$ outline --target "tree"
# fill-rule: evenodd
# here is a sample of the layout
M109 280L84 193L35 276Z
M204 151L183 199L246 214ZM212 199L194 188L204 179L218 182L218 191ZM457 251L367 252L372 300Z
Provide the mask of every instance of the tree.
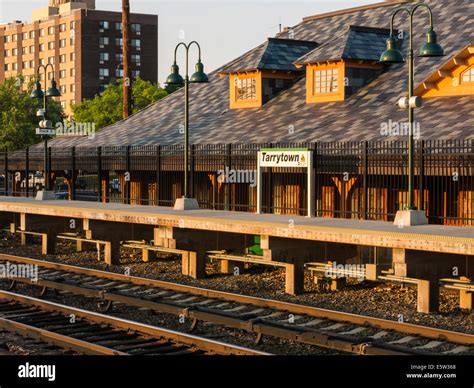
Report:
M4 83L0 85L0 146L13 150L18 150L39 142L42 139L36 135L35 130L38 127L39 119L36 115L37 110L43 106L43 101L34 100L29 97L34 85L31 81L23 91L24 78L20 75L19 77L6 79ZM58 122L62 121L64 116L62 108L60 104L50 98L48 101L47 119L52 121L53 125Z
M72 107L75 122L88 123L92 122L98 130L121 120L123 116L123 105L122 101L123 85L123 81L121 80L114 84L109 84L103 93ZM132 112L135 113L143 109L154 102L166 96L167 92L158 85L153 84L152 82L143 80L138 77L133 81L132 88L132 104L133 108Z

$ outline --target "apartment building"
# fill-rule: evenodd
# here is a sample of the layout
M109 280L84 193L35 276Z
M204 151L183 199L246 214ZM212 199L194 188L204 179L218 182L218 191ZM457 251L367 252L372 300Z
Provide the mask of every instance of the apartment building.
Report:
M6 24L0 25L0 81L21 75L25 78L24 89L32 79L36 79L37 70L40 65L52 64L54 68L54 75L62 94L59 100L67 115L71 114L71 105L76 104L85 99L92 98L105 89L107 85L123 77L122 34L122 16L121 12L95 10L95 0L50 0L47 6L33 11L32 21L27 23L16 21ZM157 15L131 14L131 61L132 76L155 82L157 82L158 41L157 43L158 19ZM53 71L49 66L46 77L42 69L39 76L44 88L53 77Z

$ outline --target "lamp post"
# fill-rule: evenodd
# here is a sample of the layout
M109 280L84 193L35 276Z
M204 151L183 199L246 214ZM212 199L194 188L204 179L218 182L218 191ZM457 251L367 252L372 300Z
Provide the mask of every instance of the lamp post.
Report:
M174 54L174 62L171 68L171 74L167 77L166 84L176 86L180 86L184 85L184 117L184 196L176 201L174 208L176 210L190 210L199 208L197 200L193 198L188 198L189 192L189 165L188 161L189 145L189 83L208 83L208 77L204 72L204 67L201 61L201 50L200 45L195 41L193 41L188 44L181 42L176 46ZM199 56L198 61L195 67L195 72L189 79L189 50L194 43L197 46L199 51ZM176 60L177 56L177 52L180 46L184 47L186 51L186 72L184 80L179 73L179 67Z
M422 106L421 98L414 96L414 66L415 58L413 44L413 21L416 11L420 9L425 9L429 12L430 28L426 35L428 41L420 48L419 57L437 57L444 56L444 52L441 46L437 42L437 36L433 28L433 16L431 8L426 4L421 3L415 5L410 8L404 7L399 8L392 13L390 24L390 36L387 41L387 50L380 56L380 63L390 64L403 63L404 61L402 53L396 48L396 41L393 32L394 19L398 13L403 12L408 14L410 27L409 32L408 73L408 98L402 98L399 102L400 107L408 110L408 204L406 209L397 212L394 223L398 225L406 226L426 224L427 220L423 211L417 209L414 202L414 138L413 134L414 120L414 109ZM423 198L422 192L420 197Z
M40 121L39 128L37 130L37 134L42 135L44 142L44 183L43 190L37 193L36 199L41 200L50 199L54 199L54 195L51 191L50 178L50 173L48 153L48 135L54 133L51 121L47 120L47 99L50 97L61 97L61 92L57 89L57 85L54 76L54 68L52 64L38 66L35 86L35 90L31 93L30 98L43 99L43 109L38 110L37 116L44 119ZM44 69L45 83L47 78L47 71L50 66L52 70L53 74L50 88L43 92L40 80L40 71Z

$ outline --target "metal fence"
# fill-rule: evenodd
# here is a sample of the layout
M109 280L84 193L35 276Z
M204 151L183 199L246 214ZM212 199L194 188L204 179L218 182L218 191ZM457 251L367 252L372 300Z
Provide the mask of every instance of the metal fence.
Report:
M197 199L202 208L239 211L255 211L257 194L256 181L257 153L260 148L308 148L314 151L315 181L315 214L319 217L347 218L392 221L397 211L408 203L408 190L407 145L405 141L390 142L365 142L258 144L203 144L191 145L189 150L190 194ZM49 148L49 156L54 190L58 199L117 202L133 204L171 206L183 193L183 145L151 145L146 146ZM474 140L453 140L449 141L418 141L415 145L415 200L418 208L425 210L431 223L451 225L474 225ZM274 168L265 170L262 181L263 197L262 211L270 213L303 215L307 213L307 175L302 168ZM0 195L33 196L44 181L42 169L44 154L41 147L12 152L0 151Z

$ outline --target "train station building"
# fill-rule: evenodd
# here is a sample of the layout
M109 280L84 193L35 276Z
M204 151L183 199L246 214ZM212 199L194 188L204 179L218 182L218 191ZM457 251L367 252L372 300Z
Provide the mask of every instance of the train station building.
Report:
M210 83L190 85L190 166L191 193L198 201L201 208L256 212L257 189L251 180L227 178L251 176L257 170L257 151L263 148L299 148L312 150L315 175L313 203L308 204L307 172L300 168L269 168L262 173L262 208L265 213L305 215L311 205L315 215L321 217L393 221L396 212L405 206L408 200L407 137L407 110L398 108L398 100L407 95L408 70L406 63L388 65L378 62L390 33L390 16L395 9L410 2L389 1L371 5L306 17L298 24L283 31L209 74ZM446 56L438 58L415 58L415 93L423 99L423 106L415 110L415 201L418 208L424 210L430 223L449 225L474 225L474 26L469 21L469 11L474 5L468 0L427 0L433 11L434 27ZM184 90L179 90L130 117L103 129L93 136L60 136L49 143L53 178L62 185L65 198L170 206L183 194L183 148ZM22 151L2 158L0 169L7 170L9 175L25 172L25 155ZM407 55L409 26L404 18L397 17L394 31L400 51ZM425 44L429 25L429 14L420 12L415 25L415 48ZM29 151L29 171L42 170L42 150L33 146ZM20 193L22 189L11 180L9 191ZM203 63L206 51L213 48L203 46Z

